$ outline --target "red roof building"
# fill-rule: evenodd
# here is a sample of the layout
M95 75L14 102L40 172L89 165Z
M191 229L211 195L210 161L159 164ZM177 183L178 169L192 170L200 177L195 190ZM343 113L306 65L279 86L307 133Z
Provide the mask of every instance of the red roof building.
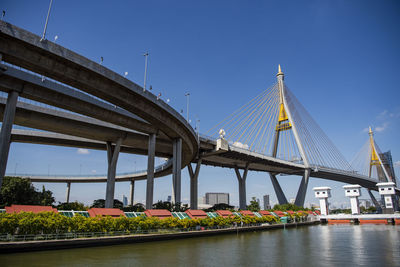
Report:
M6 213L11 213L30 212L36 213L43 212L53 212L57 213L58 212L56 208L54 208L51 206L47 206L29 205L14 205L14 204L8 207L5 207Z
M260 214L263 216L271 216L272 214L268 211L264 210L260 210L259 213Z
M162 209L149 209L151 210L146 210L145 213L147 217L156 217L162 219L173 217L170 211Z
M278 211L274 211L274 212L277 216L282 217L286 216L286 214L284 212L280 211L276 210Z
M216 213L220 216L224 218L231 216L233 216L232 212L228 210L217 210Z
M255 216L254 213L248 210L241 210L240 212L243 216L247 216L254 217Z
M192 219L199 219L208 218L207 214L202 210L190 210L190 209L186 211L186 214Z
M103 216L108 216L115 217L126 216L122 210L115 208L92 208L88 210L88 212L90 217Z

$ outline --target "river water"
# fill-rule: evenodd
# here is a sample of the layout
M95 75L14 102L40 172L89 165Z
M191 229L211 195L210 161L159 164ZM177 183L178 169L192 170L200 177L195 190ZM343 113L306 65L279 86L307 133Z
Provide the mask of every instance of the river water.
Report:
M400 266L400 226L384 225L319 225L287 229L282 229L259 232L244 233L166 241L99 247L23 253L0 255L0 266L153 266L227 266L325 266Z

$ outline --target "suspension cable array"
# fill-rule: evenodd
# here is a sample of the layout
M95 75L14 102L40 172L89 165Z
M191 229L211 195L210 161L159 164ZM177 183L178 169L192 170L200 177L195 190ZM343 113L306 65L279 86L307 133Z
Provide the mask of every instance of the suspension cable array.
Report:
M208 134L217 138L219 129L224 129L226 134L225 138L234 146L249 150L266 155L293 162L301 163L305 162L304 157L306 157L310 167L323 167L348 171L352 171L352 167L341 154L289 89L283 82L280 84L278 77L278 82L251 100L208 131ZM283 74L280 69L278 75L282 75L282 81L283 81ZM302 156L301 149L304 151Z
M396 182L395 175L393 168L390 151L383 153L375 141L373 137L373 132L370 126L369 133L370 137L355 156L351 162L351 166L360 174L373 178L380 182Z

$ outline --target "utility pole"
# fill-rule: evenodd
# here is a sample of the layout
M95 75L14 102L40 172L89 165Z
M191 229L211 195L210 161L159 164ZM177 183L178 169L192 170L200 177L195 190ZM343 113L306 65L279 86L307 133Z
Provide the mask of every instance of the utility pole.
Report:
M47 16L44 29L42 36L43 37L39 40L41 41L45 40L45 37L47 29L48 22L51 10L53 0L50 0L50 2Z

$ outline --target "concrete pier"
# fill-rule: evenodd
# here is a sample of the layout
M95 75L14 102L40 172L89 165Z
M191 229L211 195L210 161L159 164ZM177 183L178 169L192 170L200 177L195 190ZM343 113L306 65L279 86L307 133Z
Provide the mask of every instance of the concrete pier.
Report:
M156 134L151 134L149 135L148 148L148 154L147 175L146 196L146 209L152 209L153 202L154 182L154 174L155 156L155 152Z
M11 132L14 120L17 102L19 93L15 91L9 91L7 101L5 108L4 114L2 122L0 137L0 189L1 187L2 183L6 170L11 140Z
M249 166L247 163L243 172L243 175L241 175L237 166L235 168L235 172L237 177L239 190L239 208L242 210L246 210L247 203L246 198L246 180L248 172Z

